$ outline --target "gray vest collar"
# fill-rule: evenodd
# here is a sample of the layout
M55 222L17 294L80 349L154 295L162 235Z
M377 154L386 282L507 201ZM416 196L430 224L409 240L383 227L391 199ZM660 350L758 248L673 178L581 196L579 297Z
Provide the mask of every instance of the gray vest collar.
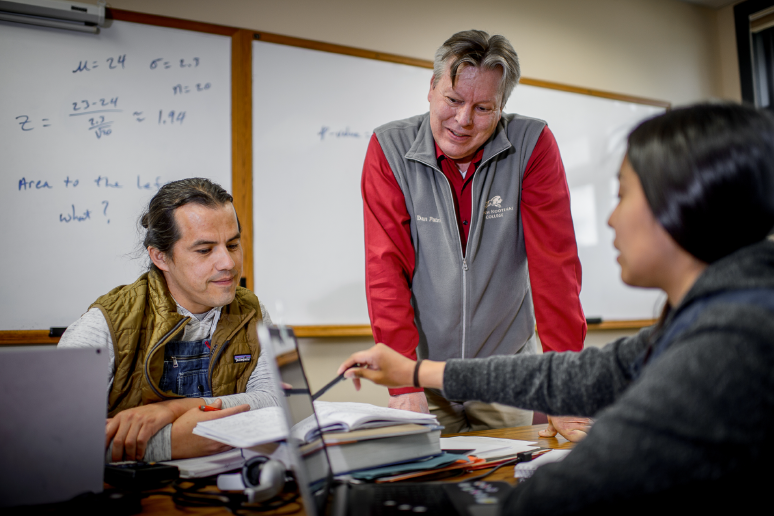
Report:
M418 131L417 136L412 145L403 158L420 162L436 170L441 171L438 167L436 154L435 143L432 133L429 113L425 115ZM501 117L497 125L493 134L485 144L482 165L490 159L504 151L510 149L512 145L508 139L505 128L505 119Z

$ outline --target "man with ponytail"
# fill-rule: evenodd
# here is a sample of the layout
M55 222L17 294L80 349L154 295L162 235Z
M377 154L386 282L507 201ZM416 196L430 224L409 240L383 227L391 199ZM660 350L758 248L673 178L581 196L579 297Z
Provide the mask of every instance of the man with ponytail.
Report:
M106 429L107 460L135 460L156 461L207 455L226 450L228 446L191 434L197 422L226 416L251 409L277 404L256 334L256 323L263 321L270 324L269 314L253 293L239 286L242 270L241 227L232 203L232 196L217 184L203 178L190 178L165 184L151 200L139 223L145 231L143 247L149 259L148 271L130 285L119 286L96 300L82 317L68 328L59 343L60 347L80 347L103 348L109 352L108 417ZM201 410L206 406L219 410Z

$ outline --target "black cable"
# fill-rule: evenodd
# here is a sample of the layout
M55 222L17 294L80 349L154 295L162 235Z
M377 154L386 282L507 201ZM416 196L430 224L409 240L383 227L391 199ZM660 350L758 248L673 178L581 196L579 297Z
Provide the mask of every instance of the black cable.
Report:
M159 495L171 497L174 504L179 507L225 507L235 514L240 514L247 511L254 512L263 512L276 510L297 502L299 497L298 493L293 493L290 497L273 501L251 504L247 503L247 497L243 494L229 494L218 492L206 493L199 490L213 484L205 480L199 480L181 479L174 482L171 486L175 492L150 492L145 494L146 497ZM292 514L301 511L301 505L297 503L298 507L294 510L283 514ZM182 482L189 482L193 485L187 487L183 487Z
M290 498L278 500L272 503L252 504L240 504L237 506L228 508L235 514L242 514L248 511L253 512L264 512L277 510L295 503L298 507L296 509L291 511L282 513L284 515L294 514L300 511L303 506L297 502L299 496L296 492Z
M502 467L508 465L513 465L519 463L532 461L534 459L552 450L544 448L540 448L517 453L515 458L506 461L498 465L488 472L482 475L463 480L464 482L477 481L490 475Z

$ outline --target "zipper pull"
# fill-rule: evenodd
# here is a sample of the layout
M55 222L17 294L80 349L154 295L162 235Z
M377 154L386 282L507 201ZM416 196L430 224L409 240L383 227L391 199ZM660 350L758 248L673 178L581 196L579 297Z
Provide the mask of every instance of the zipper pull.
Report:
M173 356L172 359L173 364L173 368L178 368L178 363L176 359L177 358Z
M468 270L467 262L465 257L463 260L463 270L466 271Z

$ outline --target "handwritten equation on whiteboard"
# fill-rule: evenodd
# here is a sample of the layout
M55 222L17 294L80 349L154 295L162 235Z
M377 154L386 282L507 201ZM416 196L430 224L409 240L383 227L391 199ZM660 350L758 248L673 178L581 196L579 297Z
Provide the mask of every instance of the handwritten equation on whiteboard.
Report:
M159 175L149 181L140 175L136 175L136 184L128 185L115 180L111 181L110 177L99 175L95 178L88 178L84 184L80 178L72 178L68 175L60 182L50 182L46 180L24 177L18 180L18 191L29 192L40 190L54 190L58 188L67 189L94 190L93 193L100 189L122 189L126 187L143 191L149 190L157 191L163 184ZM107 211L110 204L109 200L103 200L99 203L99 209L94 209L94 202L87 206L80 205L77 209L75 204L71 204L69 209L59 215L59 222L64 223L92 221L101 215L108 225L111 221Z
M120 106L118 96L105 95L97 97L69 100L69 117L82 117L84 122L81 127L98 139L112 135L114 122L121 118L127 119L124 113L128 114L130 120L136 123L154 123L158 125L173 127L183 125L187 112L183 110L166 109L162 107L157 109L147 110L121 98ZM95 73L105 71L112 73L120 73L128 68L131 69L132 61L127 66L127 54L122 54L115 57L109 57L102 61L96 59L79 61L72 71L73 74L82 73ZM198 68L202 59L197 57L168 60L162 57L152 59L147 65L148 69L162 72L172 69ZM58 126L52 117L35 117L25 113L20 113L14 118L22 132L30 132L36 129L45 129ZM213 86L212 82L192 82L188 84L177 82L168 86L172 96L204 93L210 91ZM141 62L135 66L144 66Z

